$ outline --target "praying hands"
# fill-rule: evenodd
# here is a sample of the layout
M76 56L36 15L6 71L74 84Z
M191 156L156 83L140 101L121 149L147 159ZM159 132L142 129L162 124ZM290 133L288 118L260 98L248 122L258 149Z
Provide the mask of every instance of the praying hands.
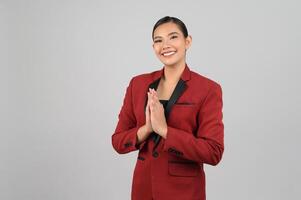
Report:
M160 102L157 95L156 91L153 89L149 88L149 90L147 94L148 95L148 99L145 112L146 121L144 125L140 127L137 133L138 143L140 143L146 139L152 132L154 132L158 134L165 139L166 139L167 131L167 126L166 119L164 113L164 108L162 104Z

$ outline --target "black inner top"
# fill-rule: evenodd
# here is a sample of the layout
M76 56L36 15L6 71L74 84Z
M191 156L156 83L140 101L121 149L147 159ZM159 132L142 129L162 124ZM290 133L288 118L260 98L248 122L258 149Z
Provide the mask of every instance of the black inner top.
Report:
M159 100L163 106L165 109L166 107L166 106L169 100L167 100L159 99Z

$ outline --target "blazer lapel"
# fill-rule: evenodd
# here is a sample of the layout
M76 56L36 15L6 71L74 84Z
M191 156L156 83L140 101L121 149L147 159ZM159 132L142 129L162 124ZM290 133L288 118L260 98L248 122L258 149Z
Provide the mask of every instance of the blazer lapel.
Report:
M186 89L186 85L185 81L184 81L181 79L180 78L169 100L166 107L166 116L165 114L166 119L167 119L171 110L172 106L176 103L178 99L184 91Z

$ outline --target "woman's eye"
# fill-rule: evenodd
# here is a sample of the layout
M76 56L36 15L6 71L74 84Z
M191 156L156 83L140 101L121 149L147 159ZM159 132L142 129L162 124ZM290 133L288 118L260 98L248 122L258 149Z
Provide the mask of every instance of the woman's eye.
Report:
M162 42L160 41L162 40L158 40L154 41L154 43Z
M177 36L172 36L171 39L177 38Z

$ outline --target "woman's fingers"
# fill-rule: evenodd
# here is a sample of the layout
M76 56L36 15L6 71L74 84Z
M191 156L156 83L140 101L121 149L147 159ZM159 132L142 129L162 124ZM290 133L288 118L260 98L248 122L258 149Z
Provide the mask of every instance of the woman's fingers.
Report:
M153 97L151 92L148 92L148 98L147 107L149 110L147 111L151 111L152 110L154 106L154 102Z
M157 93L154 89L150 88L151 99L156 103L156 102L160 103L158 98Z
M150 93L149 92L147 93L148 97L146 108L146 111L148 111L150 102Z
M157 93L154 89L150 88L148 94L150 95L148 96L150 101L149 103L150 109L151 112L155 112L159 111L160 112L159 110L164 110L164 109L158 98Z

